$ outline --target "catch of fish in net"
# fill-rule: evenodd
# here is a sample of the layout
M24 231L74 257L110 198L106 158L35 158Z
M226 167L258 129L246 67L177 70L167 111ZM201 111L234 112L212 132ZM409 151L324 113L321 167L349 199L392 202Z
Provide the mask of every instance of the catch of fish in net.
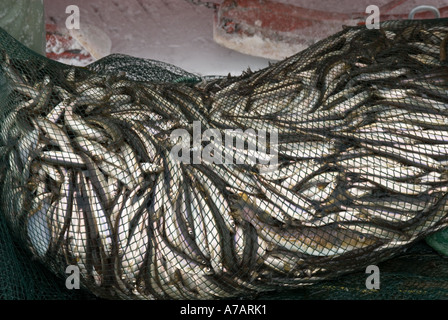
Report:
M151 72L141 59L118 56L115 66L110 64L113 55L84 68L64 65L33 54L1 31L1 106L0 111L1 201L3 210L15 235L51 270L63 276L67 265L78 266L82 285L100 297L131 299L211 299L235 297L252 297L261 292L303 286L358 270L392 257L419 240L448 226L448 66L447 61L448 19L384 21L377 30L364 27L344 27L342 31L289 58L256 72L248 71L239 76L198 79L186 73L173 82L144 75ZM265 132L265 148L250 149L257 137L252 131ZM217 138L230 133L243 142L238 148ZM213 139L193 140L197 127L203 133L212 132ZM193 161L178 161L179 145L183 157ZM182 132L184 136L173 139L174 132Z

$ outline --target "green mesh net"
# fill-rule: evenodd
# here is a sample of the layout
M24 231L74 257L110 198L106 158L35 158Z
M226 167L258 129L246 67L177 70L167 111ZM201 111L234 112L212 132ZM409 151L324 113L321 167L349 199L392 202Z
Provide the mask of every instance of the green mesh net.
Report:
M1 30L0 35L0 134L1 182L0 257L1 297L7 299L221 299L225 298L312 299L446 299L447 283L447 259L427 245L423 240L447 227L448 110L447 19L432 20L383 22L378 30L352 26L285 60L258 71L248 71L237 77L201 77L164 63L114 54L83 68L65 65L35 54ZM368 289L366 267L375 265L380 271L380 289ZM72 283L80 282L80 289L68 289Z

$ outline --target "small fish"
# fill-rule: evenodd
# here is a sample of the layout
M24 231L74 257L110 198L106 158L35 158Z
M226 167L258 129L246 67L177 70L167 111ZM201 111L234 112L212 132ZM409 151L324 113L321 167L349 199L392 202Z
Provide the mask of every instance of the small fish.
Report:
M422 238L447 226L448 115L446 49L448 29L445 21L384 21L377 33L362 27L348 27L301 52L259 71L249 71L239 76L201 78L161 63L117 55L84 68L58 66L19 51L18 55L0 54L1 80L5 87L4 107L0 111L0 156L5 168L0 174L2 204L13 231L24 238L34 254L57 269L56 256L79 267L82 284L100 296L136 299L208 299L246 297L279 287L296 287L357 270L361 266L381 261ZM204 151L207 156L192 164L179 162L172 152L171 133L178 128L194 138L197 123L201 129L200 139L187 146L188 155ZM222 138L226 135L242 144L229 146ZM265 132L265 146L259 149L259 132Z

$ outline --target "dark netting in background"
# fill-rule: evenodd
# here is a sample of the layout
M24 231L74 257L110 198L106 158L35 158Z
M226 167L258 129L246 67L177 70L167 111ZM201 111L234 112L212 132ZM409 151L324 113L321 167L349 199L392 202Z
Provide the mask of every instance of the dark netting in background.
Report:
M34 54L1 30L0 39L1 93L0 126L1 187L0 254L1 297L7 299L86 299L99 298L212 299L223 298L342 299L447 298L447 260L421 241L447 226L448 107L448 72L446 60L448 20L435 20L383 22L379 30L351 26L298 54L262 70L235 77L199 77L168 64L119 55L109 56L85 68L64 65ZM381 290L366 290L364 269L369 265L380 266ZM83 290L65 289L66 268L70 264L79 268ZM235 143L229 144L219 137L231 137ZM198 129L202 139L197 143Z

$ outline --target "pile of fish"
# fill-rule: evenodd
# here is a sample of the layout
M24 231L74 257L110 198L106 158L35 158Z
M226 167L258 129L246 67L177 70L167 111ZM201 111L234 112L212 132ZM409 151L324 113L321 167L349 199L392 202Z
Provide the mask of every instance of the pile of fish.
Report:
M382 23L379 30L347 26L340 32L283 61L256 72L248 71L240 76L211 79L195 83L180 82L135 81L125 72L94 72L88 68L66 66L31 56L29 61L10 54L3 47L1 59L0 157L4 167L1 173L1 203L14 231L49 268L62 275L69 264L78 267L85 287L101 297L132 299L210 299L234 297L252 297L263 291L297 287L357 270L391 257L426 236L448 225L448 66L447 62L448 20L400 21ZM240 147L228 144L216 137L230 133L244 142ZM186 158L194 158L201 151L200 161L182 162L172 150L180 145ZM265 148L249 148L258 137L252 132L266 132ZM214 139L192 140L198 127L202 133L213 133ZM183 138L173 139L174 132L183 132ZM221 156L231 161L214 161Z

